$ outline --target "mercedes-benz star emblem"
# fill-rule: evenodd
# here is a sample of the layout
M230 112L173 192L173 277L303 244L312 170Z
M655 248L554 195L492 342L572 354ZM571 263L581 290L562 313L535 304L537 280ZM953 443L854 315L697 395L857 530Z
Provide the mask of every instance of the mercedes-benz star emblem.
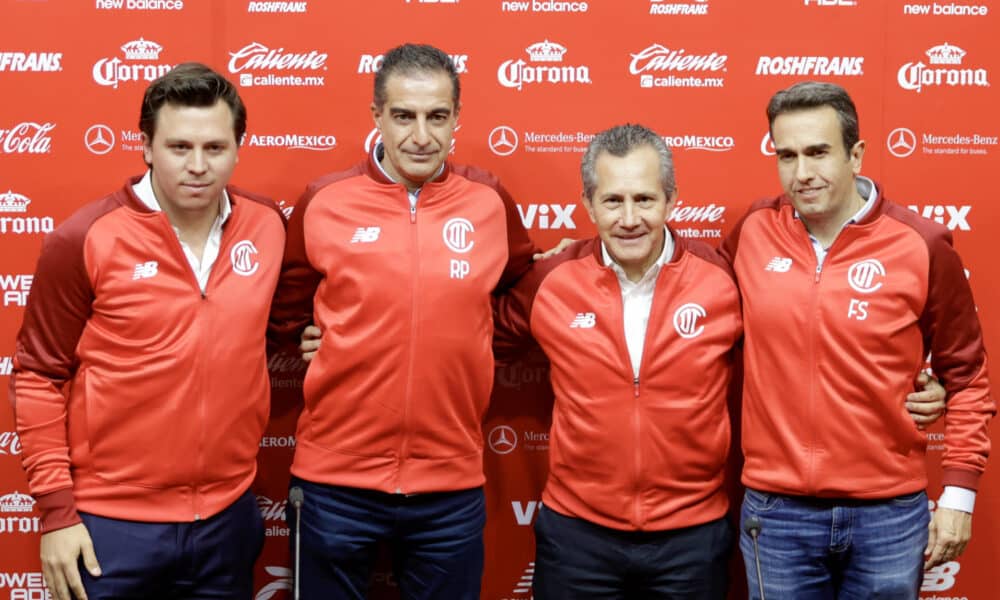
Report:
M115 140L113 132L108 126L101 124L95 124L85 132L84 141L87 148L92 153L100 155L106 154L113 149Z
M498 454L507 454L513 451L517 445L517 435L513 428L505 425L501 425L493 428L488 435L488 442L491 449Z
M495 128L489 134L488 141L490 149L496 154L500 156L507 156L513 153L517 149L518 143L518 137L516 132L508 126L503 125Z
M916 145L916 140L915 135L910 129L901 127L893 130L889 135L887 139L887 146L890 153L894 156L901 158L909 156L915 151Z

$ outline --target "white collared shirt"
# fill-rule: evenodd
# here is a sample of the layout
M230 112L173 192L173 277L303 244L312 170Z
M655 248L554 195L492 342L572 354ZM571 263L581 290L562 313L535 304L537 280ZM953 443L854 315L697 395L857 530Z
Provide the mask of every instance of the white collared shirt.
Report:
M612 259L603 242L601 245L604 264L609 267L616 273L621 288L623 305L624 331L634 378L638 379L648 322L657 278L662 266L672 258L674 251L674 242L669 230L664 226L664 246L660 255L638 282L633 282L628 279L623 268Z
M227 191L223 189L219 213L212 225L202 256L197 256L188 245L181 238L177 226L172 227L196 278L203 294L206 290L208 279L212 268L218 257L221 244L222 225L227 221L231 213L231 208ZM152 210L158 212L163 211L154 194L151 182L151 171L147 171L142 179L133 186L133 191L142 203Z

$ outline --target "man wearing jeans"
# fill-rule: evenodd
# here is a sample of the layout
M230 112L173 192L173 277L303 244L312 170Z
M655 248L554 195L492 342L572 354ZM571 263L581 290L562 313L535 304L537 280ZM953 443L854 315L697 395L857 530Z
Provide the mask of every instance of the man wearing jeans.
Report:
M741 518L758 522L763 587L768 598L916 598L923 569L957 557L969 541L975 491L989 451L988 423L996 408L990 396L982 335L969 286L948 230L888 200L877 183L859 175L865 146L858 136L858 120L853 102L839 85L806 82L776 93L767 109L784 196L755 204L723 244L723 251L734 267L743 300L745 337L743 405L744 501ZM903 403L930 352L932 368L948 390L943 492L932 520L926 507L925 436L914 427ZM753 541L744 530L741 541L752 598L758 595Z

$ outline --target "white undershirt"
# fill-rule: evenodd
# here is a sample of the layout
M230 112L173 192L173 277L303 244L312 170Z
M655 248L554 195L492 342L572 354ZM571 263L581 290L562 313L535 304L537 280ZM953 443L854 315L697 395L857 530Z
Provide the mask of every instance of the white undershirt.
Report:
M212 267L217 260L221 244L222 225L227 221L231 213L231 207L227 192L223 189L219 213L213 223L201 257L197 256L189 246L181 239L178 227L172 226L192 270L195 275L202 293L206 291L207 283ZM147 171L141 180L132 187L133 191L142 203L152 210L158 212L162 211L154 193L151 182L151 171Z
M612 269L618 277L622 294L624 325L624 332L634 377L638 379L644 344L656 281L663 264L672 258L674 251L674 242L668 229L664 226L664 247L659 257L647 270L638 282L630 281L621 266L613 260L603 243L601 245L604 264Z

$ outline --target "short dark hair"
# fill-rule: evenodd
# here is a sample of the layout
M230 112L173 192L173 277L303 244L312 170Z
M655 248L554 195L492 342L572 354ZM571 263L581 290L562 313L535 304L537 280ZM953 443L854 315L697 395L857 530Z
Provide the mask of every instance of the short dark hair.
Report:
M662 188L668 198L675 190L675 178L671 151L664 141L662 137L647 127L637 124L625 124L610 128L597 134L588 145L581 163L581 173L585 198L592 199L597 186L596 161L604 151L615 157L623 157L639 147L647 146L655 150L659 158L660 179Z
M458 74L454 64L448 54L437 48L429 45L415 44L403 44L386 52L381 65L374 78L373 102L378 109L382 108L387 100L386 85L389 78L395 74L434 73L438 72L446 74L450 79L452 86L452 98L455 109L459 108L460 92L460 86Z
M773 140L773 123L778 116L784 113L829 106L835 110L840 124L843 142L848 156L859 139L859 122L856 107L846 90L841 86L831 83L807 81L798 83L774 94L770 100L767 109L769 128Z
M240 143L246 130L247 111L234 85L221 75L204 64L193 62L186 62L178 65L162 76L153 81L145 91L140 113L139 128L151 142L154 137L158 112L166 104L189 107L212 107L221 99L230 107L233 117L233 127L236 144Z

